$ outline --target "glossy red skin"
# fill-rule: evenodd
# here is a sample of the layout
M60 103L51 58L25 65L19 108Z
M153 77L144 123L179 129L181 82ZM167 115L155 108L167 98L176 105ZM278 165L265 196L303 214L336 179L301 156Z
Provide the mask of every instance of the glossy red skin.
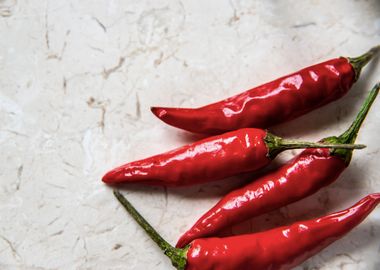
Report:
M107 183L127 183L135 182L155 185L176 186L180 186L201 183L215 180L238 174L243 172L254 171L267 165L271 160L268 156L268 148L264 140L267 134L265 130L251 128L249 129L243 129L204 139L200 141L174 150L169 152L126 164L115 169L107 173L102 180Z
M242 93L221 101L202 107L194 109L182 108L151 107L151 111L160 119L168 124L191 132L209 134L222 133L228 131L246 127L265 128L290 120L307 113L319 107L338 99L348 92L355 81L355 72L348 59L343 57L334 59L308 67L299 71L246 91Z
M350 208L324 217L295 223L293 225L277 228L267 231L253 234L236 236L224 238L212 238L198 239L193 241L187 253L187 263L186 270L251 270L255 269L262 270L286 270L291 269L317 253L346 234L365 219L380 201L380 192L366 197Z
M223 229L253 217L263 214L304 198L316 192L323 187L328 185L335 181L344 170L346 168L346 164L342 158L330 155L329 149L306 149L299 155L280 168L270 173L263 176L249 184L226 195L212 208L206 213L185 233L181 237L177 243L177 247L184 247L195 239L216 235Z

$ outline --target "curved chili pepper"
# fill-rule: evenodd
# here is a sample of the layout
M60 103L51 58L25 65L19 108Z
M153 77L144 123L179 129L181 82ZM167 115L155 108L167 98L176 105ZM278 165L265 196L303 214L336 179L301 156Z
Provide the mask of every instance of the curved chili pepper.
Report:
M173 265L179 270L249 270L253 269L268 270L288 270L303 262L342 237L363 221L380 202L380 193L370 194L348 209L322 217L305 221L297 222L289 226L285 226L262 232L223 238L209 238L197 239L183 249L174 248L159 235L126 199L120 192L114 191L115 196L134 219L149 235L171 260Z
M119 167L107 173L102 179L105 183L136 182L155 185L177 186L195 184L220 179L240 173L256 170L265 166L281 152L288 149L315 147L356 149L366 147L362 145L354 145L330 144L298 142L285 140L261 129L247 128L204 139L200 141L174 150L169 152L126 164Z
M168 124L191 132L209 134L221 133L246 127L265 128L290 120L307 113L315 109L338 99L347 93L355 81L359 78L361 70L380 49L379 45L361 56L355 58L343 57L337 58L311 66L291 74L218 102L199 108L178 108L152 107L151 110L159 119Z
M253 182L226 195L214 206L207 212L186 232L181 237L178 241L176 247L183 247L195 239L216 235L223 229L248 219L268 212L299 200L316 192L323 187L328 185L336 180L349 164L352 156L352 151L346 150L331 151L328 149L306 149L292 160L278 169L253 181ZM347 143L354 143L361 125L379 92L380 84L377 84L371 91L356 118L348 130L338 137L331 137L323 139L322 142Z

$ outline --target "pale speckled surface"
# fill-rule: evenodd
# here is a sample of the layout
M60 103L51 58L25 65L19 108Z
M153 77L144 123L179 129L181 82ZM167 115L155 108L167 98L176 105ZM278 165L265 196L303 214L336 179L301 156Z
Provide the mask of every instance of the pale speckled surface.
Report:
M0 0L0 209L0 269L171 269L168 261L116 202L110 189L101 183L100 178L105 171L121 163L161 152L191 141L195 138L161 123L148 111L151 105L198 106L220 99L314 63L340 55L355 56L380 42L380 1L365 1L223 1L116 1L71 1L40 1ZM323 214L347 207L367 193L380 190L379 151L378 137L380 132L380 101L377 101L361 131L359 141L368 145L367 149L356 153L350 167L336 183L303 201L253 220L252 226L255 230ZM131 186L124 193L171 244L207 209L223 194L234 186L230 180L182 189L150 188ZM353 118L371 86L379 79L380 65L376 61L362 73L361 79L347 96L336 103L272 130L284 136L314 140L343 131ZM380 269L380 209L377 209L365 222L346 237L306 262L299 269L352 269ZM283 161L295 154L288 151L279 160Z

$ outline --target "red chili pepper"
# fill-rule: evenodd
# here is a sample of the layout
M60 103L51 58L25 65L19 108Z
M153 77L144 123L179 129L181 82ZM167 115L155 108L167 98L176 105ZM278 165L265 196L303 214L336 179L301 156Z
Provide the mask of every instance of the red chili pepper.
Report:
M177 186L195 184L220 179L240 173L256 170L265 166L281 152L285 150L290 149L313 147L356 149L366 147L362 145L351 145L312 143L289 141L273 135L266 131L259 129L251 128L247 128L204 139L198 142L177 149L169 152L126 164L119 167L107 173L102 179L105 183L136 182L155 185Z
M335 181L349 164L352 156L351 150L307 149L288 163L276 170L264 176L241 188L231 192L225 196L213 207L206 213L186 232L181 237L178 241L176 247L183 247L195 239L200 238L217 235L220 231L233 225L248 219L268 212L299 200L316 192L323 187L328 185ZM338 137L331 137L323 139L322 142L338 143L354 143L361 125L379 92L380 86L380 82L371 91L356 118L348 130Z
M151 107L152 111L159 119L172 126L196 133L215 134L246 127L265 128L293 119L340 98L347 93L355 81L359 78L361 70L380 49L380 45L373 48L364 55L354 58L341 57L311 66L294 73L265 84L218 102L199 108L177 108Z
M116 191L114 193L118 200L137 222L157 244L171 260L173 265L180 270L249 270L253 269L268 270L286 270L291 269L317 253L346 234L363 221L380 202L380 193L370 194L348 209L315 219L295 223L289 226L285 226L262 232L223 238L209 238L197 239L183 249L174 248L159 235L126 199L123 195Z

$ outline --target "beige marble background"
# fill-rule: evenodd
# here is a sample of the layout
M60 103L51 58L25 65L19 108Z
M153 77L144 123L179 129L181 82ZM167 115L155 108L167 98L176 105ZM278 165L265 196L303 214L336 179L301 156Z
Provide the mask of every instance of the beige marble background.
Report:
M109 169L119 164L162 152L192 141L197 137L164 125L151 114L149 108L153 105L182 106L199 106L224 98L298 69L337 56L357 56L380 42L380 2L375 0L362 1L340 0L277 1L219 0L208 1L190 0L156 1L87 0L45 1L0 0L0 269L52 270L59 269L171 269L168 261L114 199L110 188L101 183L100 178ZM358 141L368 145L367 149L356 152L351 165L337 182L307 199L236 227L238 233L248 225L257 230L327 213L347 207L366 194L380 190L379 151L379 134L380 102L377 100L362 129ZM170 189L132 186L124 191L127 196L155 227L172 243L207 209L211 207L224 193L253 175L188 188ZM348 126L371 87L380 79L379 60L365 69L360 80L346 97L337 102L289 123L273 128L274 132L287 137L314 140L343 132ZM362 225L338 242L303 264L297 270L380 269L380 211L379 207ZM272 167L277 166L298 152L285 152Z

